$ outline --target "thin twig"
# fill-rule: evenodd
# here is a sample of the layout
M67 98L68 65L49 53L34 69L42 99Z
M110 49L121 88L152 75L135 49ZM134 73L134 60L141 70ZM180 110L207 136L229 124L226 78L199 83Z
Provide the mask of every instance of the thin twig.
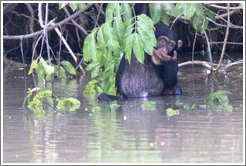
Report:
M207 46L209 55L209 59L210 59L211 66L210 71L211 69L211 73L212 75L213 67L212 69L213 63L211 52L210 44L206 31L204 33L207 43Z
M174 25L177 19L181 17L183 14L182 12L180 15L176 17L172 24L170 28L171 31L172 29L172 28Z
M50 67L53 64L51 64L50 49L48 37L47 30L46 30L48 26L48 3L46 3L46 9L45 18L44 33L46 39L46 43L48 58ZM52 96L55 107L57 104L55 89L54 84L53 75L52 73L50 77L52 88ZM40 13L42 13L41 11ZM41 9L42 11L42 8Z
M218 70L222 64L223 59L224 57L224 53L226 48L227 40L229 35L229 31L230 19L230 10L229 12L230 7L230 3L227 4L228 8L228 9L227 13L228 11L227 25L226 34L225 35L224 42L221 54L219 63L217 67L217 68L214 69L215 72L218 71Z
M244 9L240 6L242 5L240 5L236 7L230 7L226 6L228 7L222 6L221 6L213 4L209 4L205 3L204 5L211 7L217 8L218 9L231 10L239 10Z
M55 30L58 35L61 39L64 44L68 50L69 52L72 56L75 62L77 63L77 58L74 53L65 39L62 35L58 28L55 28ZM85 72L82 66L80 65L79 67L83 73L84 75L85 73Z
M73 24L77 27L86 35L88 35L87 31L81 26L73 19L71 20ZM63 9L69 17L70 15L71 17L71 15L65 6L64 8L63 6Z
M102 2L99 8L99 10L95 23L94 28L95 28L99 19L100 13L101 15L101 9L103 4Z
M237 61L236 61L232 63L230 63L225 66L225 70L226 69L232 66L240 64L244 64L243 63L244 60L242 59Z
M227 27L227 25L216 23L218 22L215 22L209 18L207 16L207 20L218 26L223 27ZM230 23L229 27L235 29L242 29L245 27L241 26L234 25Z
M233 42L228 42L225 44L238 45L243 45L243 43ZM210 44L224 44L224 42L210 42Z
M39 35L43 33L43 30L42 30L29 34L23 35L9 36L3 35L3 39L6 40L14 40L27 39L32 38ZM83 12L79 10L80 11L78 11L69 17L61 21L60 22L53 25L47 28L47 31L53 30L55 28L64 24L68 22L72 19L76 17Z
M194 61L194 54L195 46L197 35L197 31L196 31L193 43L192 54L192 61Z

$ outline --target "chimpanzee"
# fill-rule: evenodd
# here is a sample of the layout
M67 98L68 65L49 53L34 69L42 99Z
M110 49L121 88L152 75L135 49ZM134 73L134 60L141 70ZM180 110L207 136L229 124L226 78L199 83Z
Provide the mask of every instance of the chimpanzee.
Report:
M144 97L166 95L178 95L182 94L182 88L176 84L178 83L177 78L178 67L177 60L177 52L178 48L182 46L182 41L178 39L177 35L175 31L170 29L169 27L162 23L157 23L155 26L155 35L157 39L157 47L154 49L153 56L151 56L145 53L145 60L143 64L140 63L132 52L131 65L123 56L116 75L116 83L117 93L119 96L130 97ZM110 99L114 99L118 97L116 97L104 94L100 94L98 98L100 100Z

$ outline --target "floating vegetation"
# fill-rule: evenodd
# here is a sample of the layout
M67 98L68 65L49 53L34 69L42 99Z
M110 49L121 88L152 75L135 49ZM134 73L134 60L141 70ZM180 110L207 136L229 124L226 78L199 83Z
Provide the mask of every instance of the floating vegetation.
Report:
M233 106L229 104L229 99L227 95L228 94L230 94L230 92L222 90L221 90L210 94L209 95L204 101L205 104L197 105L198 104L193 104L191 105L186 103L182 103L182 102L178 100L175 104L177 106L186 110L197 109L197 108L202 109L207 109L209 108L215 111L221 111L225 110L226 111L231 112L235 109L234 108ZM166 109L166 113L168 117L179 114L179 112L177 109L175 110L171 108L167 108L169 109Z
M151 111L156 110L156 101L146 101L148 102L144 102L141 106L143 110L147 110Z
M168 117L174 116L175 115L179 115L179 110L177 109L173 110L175 109L169 108L165 110Z

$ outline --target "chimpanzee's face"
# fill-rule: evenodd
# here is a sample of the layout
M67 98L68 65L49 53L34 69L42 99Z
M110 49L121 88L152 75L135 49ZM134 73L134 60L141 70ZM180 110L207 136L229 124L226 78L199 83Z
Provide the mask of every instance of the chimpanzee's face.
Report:
M160 36L157 40L157 47L159 50L160 48L162 52L166 54L167 54L173 51L176 45L176 42L175 41L170 39L166 36Z

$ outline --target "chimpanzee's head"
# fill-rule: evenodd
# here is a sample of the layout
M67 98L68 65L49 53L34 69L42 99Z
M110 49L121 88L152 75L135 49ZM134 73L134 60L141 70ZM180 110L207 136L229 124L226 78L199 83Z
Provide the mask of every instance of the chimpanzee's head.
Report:
M164 24L160 23L157 23L155 26L155 34L157 41L157 49L161 49L163 53L164 52L167 55L173 56L173 51L175 50L177 51L182 45L183 44L181 40L178 40L178 38L177 34L174 30L170 30L170 28Z

